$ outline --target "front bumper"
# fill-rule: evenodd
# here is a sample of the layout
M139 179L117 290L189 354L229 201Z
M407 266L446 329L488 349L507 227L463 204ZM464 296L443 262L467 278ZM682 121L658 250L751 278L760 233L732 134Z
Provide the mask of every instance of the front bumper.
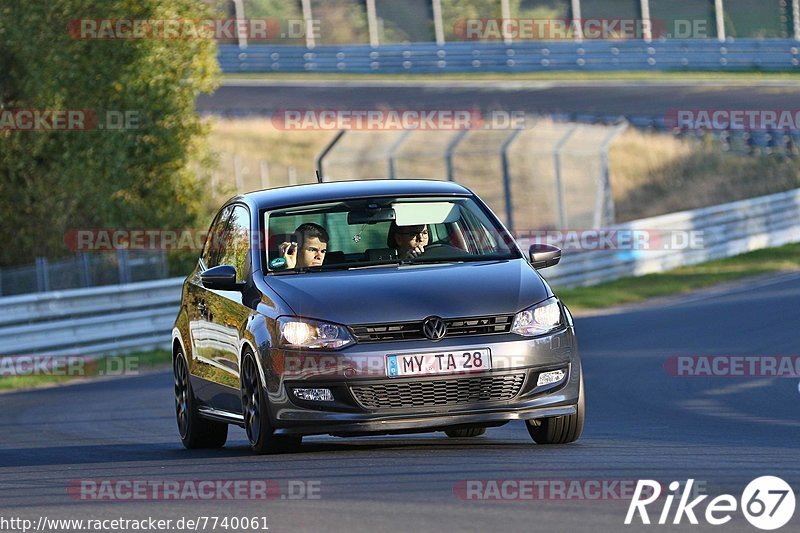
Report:
M529 339L510 334L490 335L447 339L436 343L428 341L405 341L389 343L357 344L343 351L324 354L313 354L285 351L271 351L264 365L271 419L277 434L323 434L352 435L438 430L461 425L501 424L511 420L526 420L575 413L579 393L581 365L573 328L569 327L550 335ZM440 405L426 404L400 407L366 406L354 392L353 387L408 382L435 382L436 387L455 380L507 377L512 376L525 376L519 390L507 398L476 401L458 401ZM492 359L492 369L485 372L465 374L450 374L412 378L386 378L385 356L389 354L471 350L477 348L489 348ZM322 387L334 390L335 402L311 402L297 399L292 393L295 387L313 388ZM541 371L564 369L568 374L561 382L539 388L535 383Z

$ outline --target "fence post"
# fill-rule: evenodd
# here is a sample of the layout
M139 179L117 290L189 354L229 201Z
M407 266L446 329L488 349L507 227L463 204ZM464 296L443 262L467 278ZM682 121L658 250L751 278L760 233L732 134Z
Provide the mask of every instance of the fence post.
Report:
M315 48L314 26L312 17L311 4L310 0L301 0L302 8L302 13L305 25L306 41L306 46L309 50Z
M242 173L242 168L241 157L238 155L234 155L233 158L234 167L235 183L236 183L237 193L244 193L244 185Z
M296 167L292 166L288 166L288 181L290 186L298 185L297 184L297 172Z
M379 47L379 39L377 17L375 0L366 0L367 17L369 32L370 44L373 48Z
M161 266L161 278L166 279L169 275L169 267L167 255L166 251L162 249L160 252Z
M400 136L390 147L388 151L388 179L395 179L395 159L396 153L399 149L402 144L407 138L413 130L407 128Z
M119 249L117 252L118 263L119 283L121 284L130 283L130 273L128 260L127 251L123 249Z
M82 284L85 287L90 287L92 284L89 256L87 253L80 253L81 274Z
M245 30L245 35L242 35L239 30L239 21L246 19L243 0L233 0L235 12L235 17L237 20L236 29L236 33L239 44L239 48L244 51L247 47L247 33Z
M602 194L598 194L596 201L594 224L596 228L600 228L605 225L614 223L615 215L615 210L610 182L610 176L609 155L610 145L616 137L627 129L628 125L627 121L624 121L616 126L603 141L601 145L601 166L600 185L602 189Z
M567 216L565 202L565 196L561 171L561 160L560 153L563 146L571 137L577 129L578 125L573 125L555 144L553 148L554 164L554 171L556 194L558 209L558 217L559 229L563 230L567 228Z
M644 41L648 43L652 42L652 22L650 18L650 7L649 0L640 0L642 22L643 36Z
M509 45L512 43L512 36L510 32L509 23L511 16L510 4L509 0L501 0L501 16L503 20L502 29L504 44Z
M468 132L468 129L463 129L458 132L448 144L446 150L445 157L447 177L448 181L454 181L454 176L453 153L458 145Z
M319 172L321 177L322 177L322 181L327 181L326 178L323 167L324 159L340 140L345 134L347 130L340 130L322 151L317 155L315 163L316 168Z
M38 292L47 292L50 286L49 279L48 265L48 261L46 257L36 257L37 288Z
M441 0L432 0L432 6L434 21L435 35L437 46L443 46L445 43L444 31L443 26L442 13Z
M571 0L572 20L573 30L574 32L573 37L575 41L579 43L583 41L583 24L581 12L581 5L580 0Z
M269 163L264 160L260 160L260 181L262 189L268 189L270 185L270 172Z
M723 0L715 0L715 5L716 25L718 37L719 42L725 42L726 38L726 33L724 21L724 7Z
M510 146L523 130L521 129L515 129L508 138L504 140L501 146L502 170L506 206L507 222L507 226L510 231L514 232L513 211L510 170L508 156L508 150Z

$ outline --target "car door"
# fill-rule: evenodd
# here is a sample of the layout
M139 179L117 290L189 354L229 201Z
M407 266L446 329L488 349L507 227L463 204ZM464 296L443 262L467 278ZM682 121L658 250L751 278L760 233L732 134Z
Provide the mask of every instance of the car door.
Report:
M197 367L198 376L207 381L203 392L197 394L203 402L214 408L230 412L240 412L241 408L239 368L240 370L240 340L251 310L243 304L243 292L236 290L229 291L203 288L204 302L203 339L198 348ZM225 265L233 266L237 273L237 283L247 283L251 275L250 244L250 214L245 205L236 204L232 206L228 222L219 245L220 250L214 266Z
M207 390L214 377L209 365L206 361L213 358L213 334L208 307L209 291L202 284L200 276L205 270L218 266L221 253L221 244L234 206L224 206L215 218L209 230L201 256L187 286L187 310L189 317L189 328L192 357L190 367L192 385L196 396L203 404L208 399L213 397L213 393Z

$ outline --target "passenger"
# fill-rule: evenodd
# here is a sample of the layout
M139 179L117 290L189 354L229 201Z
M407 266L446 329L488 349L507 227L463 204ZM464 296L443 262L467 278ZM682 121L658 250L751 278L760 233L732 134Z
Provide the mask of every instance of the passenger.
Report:
M387 243L390 248L397 250L397 258L404 259L414 258L425 252L425 247L429 242L429 231L427 225L399 226L392 221L387 238Z
M320 225L313 223L304 223L295 230L293 237L294 242L283 242L279 247L279 256L285 258L287 264L286 269L302 268L322 265L327 251L327 244L329 240L328 232Z

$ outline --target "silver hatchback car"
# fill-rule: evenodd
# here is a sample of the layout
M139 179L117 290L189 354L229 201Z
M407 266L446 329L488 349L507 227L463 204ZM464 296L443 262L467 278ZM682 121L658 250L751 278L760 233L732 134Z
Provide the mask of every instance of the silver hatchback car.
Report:
M244 428L255 453L277 452L297 447L305 435L326 434L340 436L441 431L452 437L472 437L513 420L524 420L531 437L538 444L563 444L578 440L583 428L585 404L581 366L572 318L566 306L557 298L537 270L559 263L561 251L548 245L533 245L526 255L490 209L471 191L455 183L417 180L384 180L325 183L260 191L233 198L222 207L211 226L201 257L184 283L181 307L173 329L175 403L180 439L188 448L224 446L231 423Z

